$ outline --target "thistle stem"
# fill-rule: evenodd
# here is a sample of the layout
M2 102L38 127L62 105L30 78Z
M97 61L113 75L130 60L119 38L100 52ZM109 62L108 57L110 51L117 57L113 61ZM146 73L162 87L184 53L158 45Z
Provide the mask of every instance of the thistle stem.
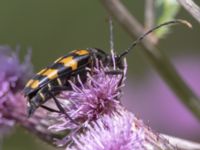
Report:
M185 8L185 10L189 12L191 15L192 16L200 23L200 8L196 3L195 4L193 0L177 0L180 4L181 5Z
M150 36L147 36L142 42L143 49L142 49L144 53L154 67L162 78L163 78L168 85L176 95L196 117L200 120L200 100L184 81L181 77L177 72L175 68L171 63L168 58L164 55L162 51L161 51L155 47L155 44ZM115 18L133 38L140 36L143 33L144 29L143 27L137 20L126 8L121 2L120 0L101 0L101 1L104 6Z
M12 113L10 113L8 117L10 117L16 120L17 123L22 127L31 133L35 134L37 136L43 141L44 141L49 144L53 146L55 146L54 141L53 139L54 135L48 131L48 126L37 121L38 120L40 120L36 117L38 116L33 116L35 117L33 120L33 117L31 122L31 120L26 117L28 116L24 116L24 114L16 112Z
M145 0L145 9L144 18L145 18L144 20L145 24L145 28L148 29L150 29L154 27L155 25L155 0Z

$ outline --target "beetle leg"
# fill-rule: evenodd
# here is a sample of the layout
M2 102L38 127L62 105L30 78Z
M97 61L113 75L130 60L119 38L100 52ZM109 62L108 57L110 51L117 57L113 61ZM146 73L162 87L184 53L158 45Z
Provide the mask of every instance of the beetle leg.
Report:
M58 92L67 90L71 90L71 87L65 86L53 86L51 90L53 92Z
M120 86L122 84L124 77L124 72L120 70L111 70L109 71L105 71L105 74L112 75L122 75L122 76L119 82L118 86Z
M72 122L77 125L79 125L79 123L78 123L67 114L65 110L56 98L52 93L51 91L48 91L49 94L53 99L56 105L60 111L61 113L65 114L66 117Z
M41 105L42 108L47 110L51 112L61 113L60 112L60 111L54 109L44 105Z
M119 70L108 70L110 71L105 71L105 74L112 75L123 75L125 73L123 71Z

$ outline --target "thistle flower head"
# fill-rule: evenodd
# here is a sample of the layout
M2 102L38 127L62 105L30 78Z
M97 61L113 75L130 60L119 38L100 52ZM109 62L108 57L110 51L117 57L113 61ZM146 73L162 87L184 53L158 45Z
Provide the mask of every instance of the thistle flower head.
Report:
M8 87L12 92L16 92L16 90L20 90L23 88L26 81L30 76L32 73L32 66L30 60L30 50L26 57L25 55L24 63L21 64L19 60L18 52L18 48L16 53L11 51L13 50L9 47L4 46L0 46L0 68L1 70L0 75L1 95Z
M19 61L18 54L13 52L11 48L9 47L4 46L0 46L0 71L1 69L0 76L0 129L4 129L2 131L2 133L5 128L10 127L11 127L15 124L15 120L13 120L10 116L11 114L15 114L16 112L21 113L26 111L26 107L25 102L23 96L19 91L22 90L23 87L25 83L25 80L29 77L32 72L32 67L30 61L30 54L28 54L25 58L24 62L22 65Z
M67 149L76 150L131 150L135 149L139 150L150 149L175 149L168 141L158 135L153 133L148 126L145 126L142 121L138 119L131 113L125 110L125 109L120 102L121 90L125 76L127 66L125 64L125 69L123 74L109 74L108 72L112 70L113 68L116 69L116 67L111 68L107 66L98 65L102 63L98 61L92 71L90 70L87 75L87 80L83 82L78 76L77 78L78 84L75 82L69 81L70 85L71 83L72 90L65 91L58 95L57 97L64 108L66 112L71 118L70 119L63 114L52 114L56 119L58 121L49 127L53 132L61 132L66 133L63 139L56 139L57 146L63 146L67 144ZM74 120L80 124L78 126L74 124L71 119Z
M134 135L131 130L132 127L133 117L130 113L126 116L121 116L121 115L117 113L113 113L113 115L104 115L99 119L92 123L88 126L88 129L85 134L81 134L74 137L74 140L75 144L69 149L74 150L80 150L78 149L87 150L101 150L105 149L110 150L132 150L134 144L137 145L137 143L142 141L136 134Z
M119 99L121 95L121 89L124 78L123 77L123 73L114 75L113 74L109 74L105 73L111 68L105 67L102 66L102 65L98 65L94 68L93 72L88 72L87 77L87 81L83 83L79 77L77 77L78 83L78 85L73 83L74 82L69 81L72 87L72 91L65 91L61 93L58 97L59 97L60 103L64 104L65 109L67 113L71 116L71 118L81 123L88 123L88 122L96 120L104 114L111 114L115 111L117 111L117 107L121 104L120 103ZM61 131L66 129L70 129L74 127L74 126L73 122L72 124L69 119L66 119L65 115L59 115L61 116L57 117L59 121L58 120L59 123L54 125L49 128L56 131Z
M175 149L174 147L170 145L168 141L159 136L160 135L153 134L149 127L145 126L142 121L137 118L131 113L125 110L121 107L118 111L119 112L115 112L111 115L104 115L99 119L89 125L86 132L79 135L77 135L73 138L74 143L72 147L67 147L67 149L74 150L129 150L140 150L149 149L147 150L154 149Z
M111 115L115 112L117 112L120 105L121 87L123 86L124 78L126 71L126 69L121 73L113 74L108 72L112 70L117 67L111 66L113 67L104 66L101 62L97 60L94 67L89 70L87 74L87 81L82 81L78 75L77 82L68 81L71 84L72 90L64 91L56 97L60 100L59 101L63 106L67 114L74 120L80 124L78 126L63 114L54 114L57 120L58 121L48 128L54 132L63 132L67 130L71 131L64 139L56 141L59 146L62 146L71 141L74 135L86 127L92 122L102 117L104 114ZM126 67L126 62L125 64L125 69Z
M27 116L27 106L26 104L27 102L22 92L21 92L24 87L25 83L25 82L32 74L32 66L30 60L30 54L29 52L25 58L24 63L21 64L19 60L18 55L17 53L12 52L12 49L8 47L1 47L0 45L0 71L1 69L0 76L0 137L5 135L6 134L10 133L10 131L15 125L17 123L24 128L31 132L35 134L42 139L48 142L52 143L52 138L51 133L47 130L47 126L49 126L49 122L48 119L54 120L51 118L47 118L46 113L40 109L32 117L28 119Z

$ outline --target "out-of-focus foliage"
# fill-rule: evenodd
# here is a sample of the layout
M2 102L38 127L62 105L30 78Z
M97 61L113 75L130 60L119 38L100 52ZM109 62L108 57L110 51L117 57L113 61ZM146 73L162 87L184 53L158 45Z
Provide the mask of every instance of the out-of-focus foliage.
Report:
M24 129L17 127L15 131L12 132L15 133L11 135L13 136L9 136L2 140L4 141L1 141L5 144L3 144L3 148L2 150L33 150L55 150L50 146L49 146L46 144L37 139L36 138L36 137L24 131Z
M163 23L163 22L175 19L176 16L180 9L180 5L178 4L176 0L155 0L155 5L156 5L155 9L156 13L156 23L157 25ZM170 27L165 27L167 28L158 29L160 30L155 31L155 33L157 36L158 37L162 37L169 31Z

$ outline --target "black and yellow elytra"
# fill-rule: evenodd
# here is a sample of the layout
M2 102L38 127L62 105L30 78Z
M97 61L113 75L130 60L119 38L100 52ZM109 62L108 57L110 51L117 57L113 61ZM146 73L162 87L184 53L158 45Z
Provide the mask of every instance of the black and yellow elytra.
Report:
M86 68L91 68L96 60L97 59L101 60L104 64L108 62L109 62L110 59L106 53L102 50L95 48L88 48L90 49L85 49L75 50L69 53L68 55L58 58L54 63L40 71L28 81L24 89L24 95L29 98L28 99L29 111L29 116L33 114L36 109L48 100L51 96L50 92L54 95L58 94L61 90L55 90L59 87L65 87L65 88L70 90L71 87L67 80L70 80L78 75L80 76L83 81L86 77Z

